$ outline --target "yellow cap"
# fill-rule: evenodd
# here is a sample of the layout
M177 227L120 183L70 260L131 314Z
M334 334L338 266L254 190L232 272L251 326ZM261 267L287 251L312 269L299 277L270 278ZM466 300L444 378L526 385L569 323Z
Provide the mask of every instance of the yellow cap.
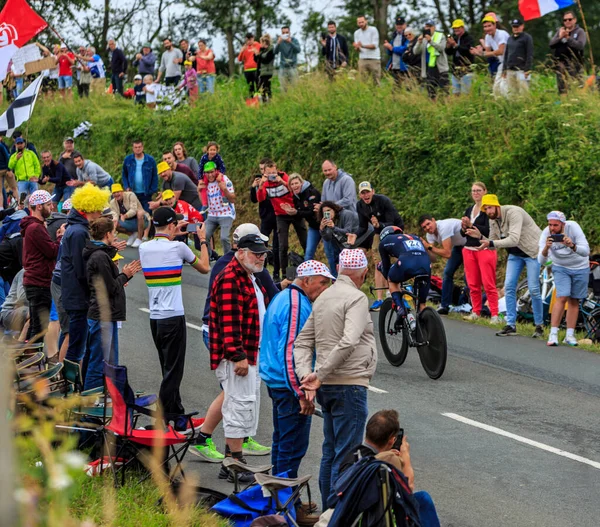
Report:
M121 192L124 190L121 184L116 183L111 186L111 192L113 193L117 192Z
M175 196L174 192L170 189L168 189L162 192L162 199L166 200L169 199L174 198Z
M497 22L492 16L488 15L487 15L482 19L482 23L489 22L496 24Z
M497 195L493 194L487 194L483 196L481 205L483 209L487 206L500 206Z
M123 259L124 257L118 253L112 258L112 261L116 262L117 261Z
M465 22L461 19L457 19L453 21L451 28L454 29L462 27L465 27Z
M188 65L191 66L192 66L193 63L191 61L187 60L185 61L184 62L184 66Z
M162 161L157 164L157 171L159 175L167 170L171 169L170 168L169 164L164 161Z

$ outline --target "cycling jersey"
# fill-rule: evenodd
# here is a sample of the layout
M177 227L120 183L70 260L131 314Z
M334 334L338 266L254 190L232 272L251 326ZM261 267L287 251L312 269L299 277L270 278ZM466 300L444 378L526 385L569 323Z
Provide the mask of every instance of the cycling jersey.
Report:
M431 276L431 262L424 245L419 237L415 235L405 234L390 234L383 239L379 245L379 250L381 258L381 262L377 267L387 280L394 283L401 283L406 281L419 275ZM430 280L426 277L418 290L419 301L425 303L429 290ZM398 258L395 263L391 264L391 258Z

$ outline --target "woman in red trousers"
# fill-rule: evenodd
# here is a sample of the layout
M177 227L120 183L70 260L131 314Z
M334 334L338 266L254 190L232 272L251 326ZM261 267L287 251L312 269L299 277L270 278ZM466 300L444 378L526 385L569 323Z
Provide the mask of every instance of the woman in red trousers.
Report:
M482 306L482 286L486 293L492 317L491 322L495 324L501 323L498 317L498 294L496 283L497 252L493 249L477 250L481 243L480 239L468 235L469 231L474 232L470 229L476 229L484 236L489 236L489 218L481 209L482 198L487 192L486 184L480 182L472 183L471 194L474 204L467 208L462 219L462 231L467 240L466 244L463 249L463 259L466 278L470 293L473 312L466 319L475 320L481 316Z

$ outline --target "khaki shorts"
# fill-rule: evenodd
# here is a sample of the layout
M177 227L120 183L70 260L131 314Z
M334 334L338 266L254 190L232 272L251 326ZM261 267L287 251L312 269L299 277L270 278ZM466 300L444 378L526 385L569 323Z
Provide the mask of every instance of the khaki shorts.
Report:
M226 438L237 439L255 436L257 431L260 405L260 378L258 374L258 367L250 365L246 377L239 376L234 373L235 363L230 361L222 360L215 372L224 392L224 400L222 408L224 434Z

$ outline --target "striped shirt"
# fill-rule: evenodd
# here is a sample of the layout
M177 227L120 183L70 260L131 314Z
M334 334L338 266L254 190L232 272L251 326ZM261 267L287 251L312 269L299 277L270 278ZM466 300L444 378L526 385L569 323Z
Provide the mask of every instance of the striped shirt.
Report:
M165 235L157 234L155 239L142 243L139 249L140 260L145 280L148 287L149 297L150 319L163 319L184 315L184 309L182 297L181 282L183 263L187 262L193 265L197 261L197 257L185 243L176 241L170 241Z

